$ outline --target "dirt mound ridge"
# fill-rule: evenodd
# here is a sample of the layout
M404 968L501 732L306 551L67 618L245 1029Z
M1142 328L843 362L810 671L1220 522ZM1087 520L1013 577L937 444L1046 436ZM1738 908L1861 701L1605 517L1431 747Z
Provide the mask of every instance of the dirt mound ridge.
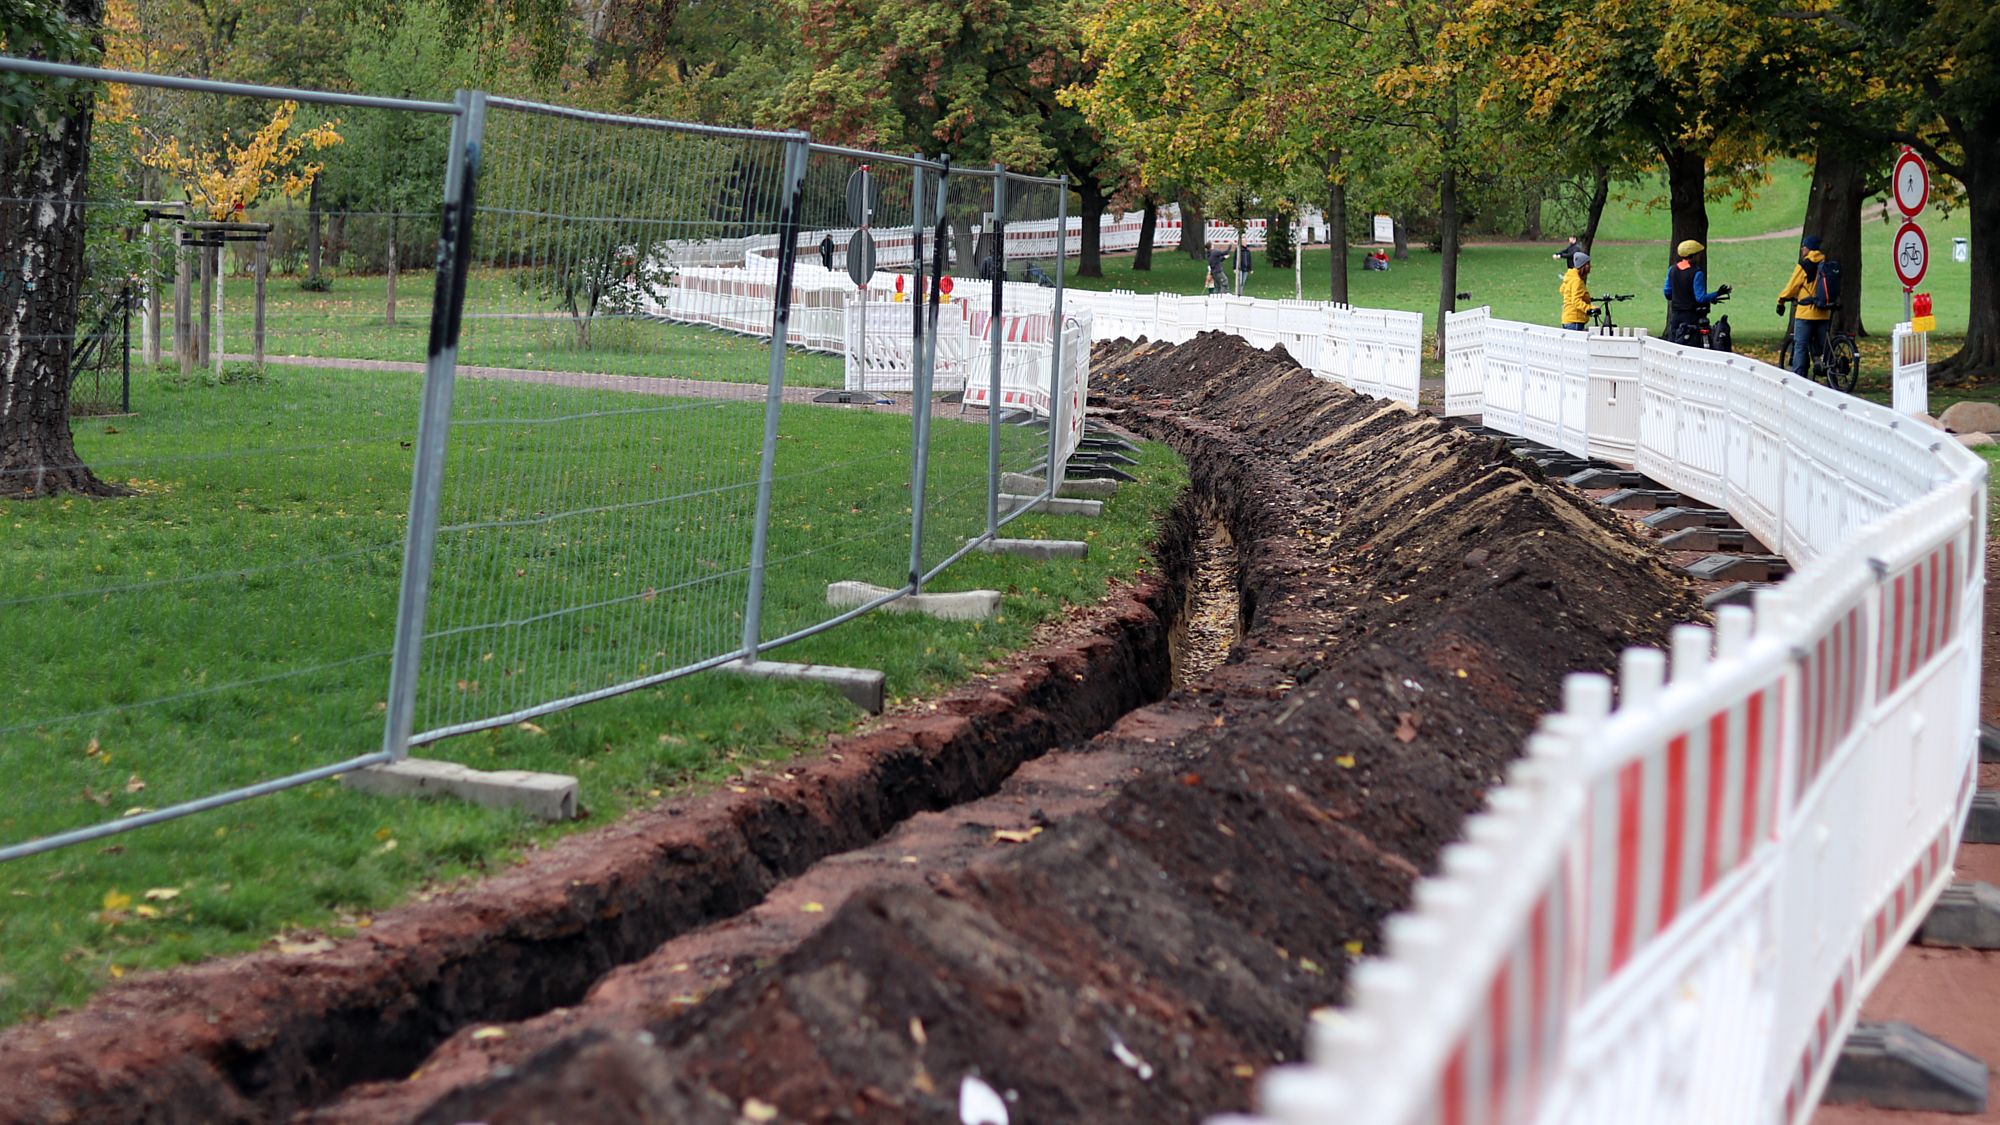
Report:
M1133 762L1135 774L1106 803L1063 820L995 859L853 894L795 946L696 1002L627 1004L602 1025L568 1026L554 1042L477 1064L481 1045L460 1035L442 1089L417 1078L402 1099L356 1100L326 1119L524 1122L653 1120L937 1121L949 1118L960 1075L977 1073L1006 1094L1021 1121L1186 1121L1245 1104L1252 1074L1297 1052L1308 1011L1338 999L1349 967L1478 804L1573 669L1610 669L1624 644L1660 642L1670 624L1701 617L1689 588L1638 541L1571 491L1531 478L1505 450L1413 412L1315 380L1286 358L1213 334L1181 346L1100 347L1092 383L1125 426L1173 445L1190 461L1194 492L1237 545L1244 637L1225 664L1075 751Z

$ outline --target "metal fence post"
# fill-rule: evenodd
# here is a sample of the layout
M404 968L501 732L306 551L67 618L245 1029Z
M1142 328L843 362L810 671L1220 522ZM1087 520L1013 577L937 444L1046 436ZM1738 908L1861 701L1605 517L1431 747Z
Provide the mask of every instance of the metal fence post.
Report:
M1003 288L1006 272L1005 216L1006 210L1006 173L1004 165L996 162L994 166L993 215L990 232L994 244L992 254L995 264L990 281L991 288L990 345L990 383L988 403L988 468L986 516L986 538L991 541L998 538L1001 461L1001 416L1004 336L1001 325L1004 312Z
M912 284L910 293L913 317L911 358L913 399L912 405L913 462L911 479L912 517L908 584L913 592L920 592L923 573L923 536L928 466L928 418L930 407L930 385L925 343L923 235L924 223L924 183L926 168L916 164L912 177Z
M779 435L788 324L799 231L802 223L803 190L810 150L808 139L802 136L786 144L785 200L780 222L781 229L763 435L743 637L743 658L746 663L756 662L760 640L776 447Z
M122 293L120 305L122 312L122 331L123 343L120 354L121 362L121 413L127 414L131 413L130 400L130 345L132 310L132 294L129 285Z
M1063 298L1067 256L1067 213L1068 177L1065 173L1060 180L1058 200L1058 252L1055 265L1055 288L1052 318L1052 360L1050 376L1049 442L1047 464L1047 492L1049 497L1055 497L1061 485L1063 470L1058 458L1063 421L1062 384L1064 324L1063 319Z
M459 90L456 100L462 112L455 118L447 162L429 340L391 672L383 750L398 759L406 757L413 720L420 652L434 556L460 328L472 247L473 221L486 111L486 95L481 91Z

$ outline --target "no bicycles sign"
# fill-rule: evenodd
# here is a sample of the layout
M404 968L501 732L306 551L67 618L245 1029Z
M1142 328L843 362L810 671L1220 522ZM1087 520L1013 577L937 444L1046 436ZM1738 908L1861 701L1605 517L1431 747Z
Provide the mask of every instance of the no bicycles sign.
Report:
M1927 165L1915 151L1906 147L1898 157L1892 179L1892 195L1896 208L1905 216L1905 221L1897 231L1894 240L1893 267L1907 294L1921 282L1927 271L1929 254L1927 239L1915 220L1928 202L1930 183Z
M1927 271L1929 251L1927 241L1921 228L1915 222L1905 222L1895 236L1893 263L1897 276L1906 288L1913 288L1921 282Z

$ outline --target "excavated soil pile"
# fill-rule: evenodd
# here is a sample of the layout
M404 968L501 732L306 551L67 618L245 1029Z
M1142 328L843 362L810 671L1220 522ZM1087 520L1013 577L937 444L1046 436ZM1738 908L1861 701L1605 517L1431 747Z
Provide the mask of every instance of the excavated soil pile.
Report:
M603 982L581 1005L524 1024L463 1031L410 1081L356 1090L317 1121L952 1121L960 1077L977 1073L1006 1096L1017 1122L1186 1121L1246 1103L1250 1077L1273 1061L1296 1057L1309 1010L1337 1000L1348 969L1495 781L1571 670L1611 668L1621 646L1661 641L1669 625L1701 616L1688 587L1628 532L1571 491L1529 478L1507 452L1437 421L1312 379L1281 352L1258 353L1231 337L1207 336L1182 346L1100 346L1092 379L1117 422L1177 447L1191 465L1193 494L1234 545L1242 634L1224 663L1085 744L1026 765L988 803L1020 813L1020 830L960 819L929 852L919 825L886 840L878 868L831 901L807 897L814 871L774 891L753 919L680 938ZM907 877L887 875L904 847Z

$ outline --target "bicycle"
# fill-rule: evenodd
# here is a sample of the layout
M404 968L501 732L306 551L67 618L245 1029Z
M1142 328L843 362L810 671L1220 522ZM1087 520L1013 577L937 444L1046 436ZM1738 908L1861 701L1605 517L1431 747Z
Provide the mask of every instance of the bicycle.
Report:
M1722 352L1733 351L1733 334L1726 315L1711 325L1710 314L1713 306L1729 299L1731 291L1730 286L1721 286L1712 295L1712 301L1697 304L1696 319L1683 327L1677 338L1670 341L1686 346Z
M1847 334L1828 331L1820 336L1821 344L1816 353L1807 357L1806 377L1839 391L1851 394L1858 383L1859 371L1858 349L1853 338ZM1778 353L1777 365L1788 372L1793 369L1793 350L1795 338L1792 328L1797 312L1797 299L1790 299L1792 316L1788 319L1787 331ZM1827 306L1830 313L1838 310L1840 305Z
M1627 301L1633 298L1633 294L1621 294L1592 297L1592 307L1588 312L1591 328L1602 328L1608 330L1617 327L1612 314L1611 303Z

